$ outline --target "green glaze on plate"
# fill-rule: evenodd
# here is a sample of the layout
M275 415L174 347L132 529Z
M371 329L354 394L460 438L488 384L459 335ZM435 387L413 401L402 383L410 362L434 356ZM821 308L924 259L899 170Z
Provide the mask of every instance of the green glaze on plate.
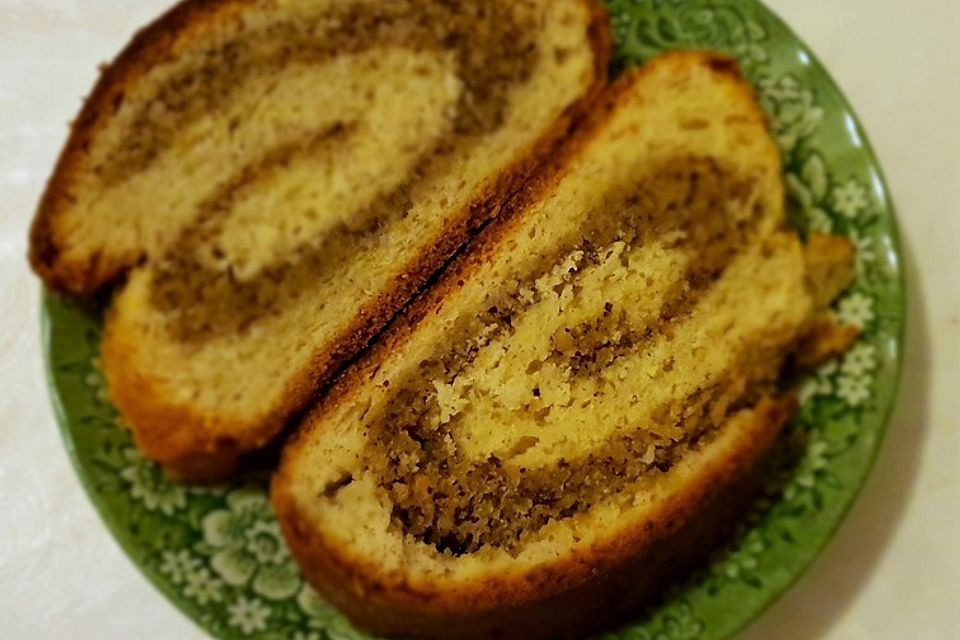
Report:
M754 0L608 0L617 44L617 68L638 64L661 51L679 48L709 48L734 54L756 87L784 156L791 219L803 229L849 236L857 244L857 283L834 308L838 317L863 329L862 338L846 356L802 382L803 407L783 440L774 479L730 546L718 551L706 567L669 593L664 603L633 624L603 637L636 640L716 640L729 637L762 612L805 571L843 520L876 458L895 397L900 367L904 317L904 291L893 209L874 154L848 103L814 56L776 16ZM158 468L139 455L110 403L97 363L102 323L99 312L47 296L43 314L50 383L64 438L78 473L108 527L131 558L164 595L215 637L226 639L307 640L364 638L304 583L284 545L267 499L267 473L255 474L219 488L190 488L167 483Z

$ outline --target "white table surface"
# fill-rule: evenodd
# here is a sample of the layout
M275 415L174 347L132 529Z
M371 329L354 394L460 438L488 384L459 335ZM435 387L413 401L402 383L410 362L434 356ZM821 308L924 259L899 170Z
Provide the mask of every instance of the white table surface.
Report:
M960 305L960 0L768 0L818 53L854 103L880 156L900 213L910 290L909 331L903 391L879 463L851 517L810 573L742 636L747 639L934 640L960 638ZM170 0L0 0L0 390L0 639L193 640L207 637L170 605L142 578L104 529L70 468L48 401L40 355L38 323L39 286L26 267L26 229L45 179L66 133L66 125L95 78L96 66L116 53L134 29L158 13Z

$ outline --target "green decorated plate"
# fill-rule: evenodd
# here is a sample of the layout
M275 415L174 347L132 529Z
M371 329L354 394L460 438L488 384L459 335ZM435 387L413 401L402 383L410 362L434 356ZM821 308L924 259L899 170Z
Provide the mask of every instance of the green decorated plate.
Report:
M838 527L862 485L880 446L896 393L904 322L904 291L894 213L876 158L849 104L815 57L775 15L754 0L608 0L617 42L617 67L637 64L659 52L675 48L710 48L734 54L758 91L782 151L793 219L799 227L849 236L857 244L857 283L834 308L841 320L862 327L862 338L843 359L824 367L802 385L803 406L785 439L778 474L732 544L716 553L709 565L671 592L665 602L641 620L608 636L641 640L721 639L729 637L761 613L805 571ZM266 473L218 488L188 488L166 482L158 468L140 456L118 424L97 365L102 319L97 311L48 297L44 306L45 342L51 387L64 438L79 475L113 535L156 587L187 615L218 638L296 640L363 638L304 583L283 543L266 496Z

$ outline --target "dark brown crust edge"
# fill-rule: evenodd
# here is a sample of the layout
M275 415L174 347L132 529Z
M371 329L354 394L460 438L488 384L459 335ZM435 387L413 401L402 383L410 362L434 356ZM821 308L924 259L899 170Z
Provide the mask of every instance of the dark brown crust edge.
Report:
M349 368L285 446L281 467L272 484L272 500L287 541L310 583L361 627L374 633L432 638L469 637L573 637L599 623L606 627L651 599L674 576L699 559L730 527L759 463L796 407L792 399L766 402L757 409L757 417L729 458L701 471L700 476L640 530L617 532L608 545L600 545L580 557L564 558L517 583L493 576L465 591L422 592L405 585L383 583L378 568L347 557L341 550L328 546L298 507L292 492L297 480L288 461L297 455L328 413L376 373L384 359L406 342L422 318L437 311L448 295L487 259L524 209L564 176L571 161L597 132L640 76L651 71L649 66L629 71L599 99L577 135L562 148L550 164L513 199L496 223L480 234L434 285L407 310L360 362ZM657 64L701 64L736 81L755 103L753 89L742 80L735 60L712 53L687 51L661 55Z
M579 100L568 106L555 123L531 146L527 153L476 196L471 204L448 222L437 243L427 246L373 302L358 311L352 326L334 341L334 349L316 354L310 365L294 379L283 396L284 403L253 424L226 424L215 416L201 414L191 407L172 402L161 381L152 379L138 370L134 336L117 335L108 316L103 343L103 363L114 403L132 427L137 444L147 456L163 464L174 477L186 481L211 481L232 475L243 456L268 445L350 358L359 353L427 282L431 276L489 220L498 216L504 203L525 184L562 145L573 126L585 116L605 86L613 44L606 11L596 0L580 0L589 10L588 38L595 57L592 82ZM35 269L52 287L67 291L93 289L101 284L103 266L95 262L89 269L47 267L42 248L60 196L57 184L67 176L78 152L95 129L100 108L123 93L111 79L121 82L139 72L168 49L173 38L185 31L191 20L231 2L244 3L250 0L188 0L136 37L129 48L105 74L77 124L35 223L31 254Z
M273 482L273 504L288 544L310 584L362 629L376 635L441 639L452 638L578 638L589 632L605 630L640 613L731 535L737 522L764 479L765 457L797 405L792 398L779 401L765 401L757 408L756 417L739 437L729 456L701 468L700 473L637 527L607 532L606 540L579 554L564 557L514 580L493 576L477 581L469 592L425 593L376 581L377 568L344 561L337 550L325 546L302 517L288 489L290 480L279 474Z
M92 92L85 101L77 118L71 123L69 135L42 196L29 232L28 259L33 269L49 289L60 293L81 294L92 293L120 275L130 265L105 264L97 254L83 263L65 263L55 240L55 229L60 212L72 204L70 187L92 141L108 118L112 116L122 104L127 86L148 69L168 55L174 43L206 18L217 15L224 7L240 7L251 4L257 0L183 0L136 34L112 63L103 67Z

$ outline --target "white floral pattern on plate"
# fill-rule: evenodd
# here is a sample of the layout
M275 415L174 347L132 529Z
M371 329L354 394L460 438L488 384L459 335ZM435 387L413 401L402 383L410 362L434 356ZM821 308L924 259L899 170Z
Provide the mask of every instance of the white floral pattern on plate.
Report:
M249 585L255 594L271 600L290 598L298 592L301 582L298 571L284 543L278 524L272 514L268 499L261 487L249 486L231 491L226 497L226 508L207 513L202 522L204 544L200 547L211 554L210 564L225 583L237 587Z

